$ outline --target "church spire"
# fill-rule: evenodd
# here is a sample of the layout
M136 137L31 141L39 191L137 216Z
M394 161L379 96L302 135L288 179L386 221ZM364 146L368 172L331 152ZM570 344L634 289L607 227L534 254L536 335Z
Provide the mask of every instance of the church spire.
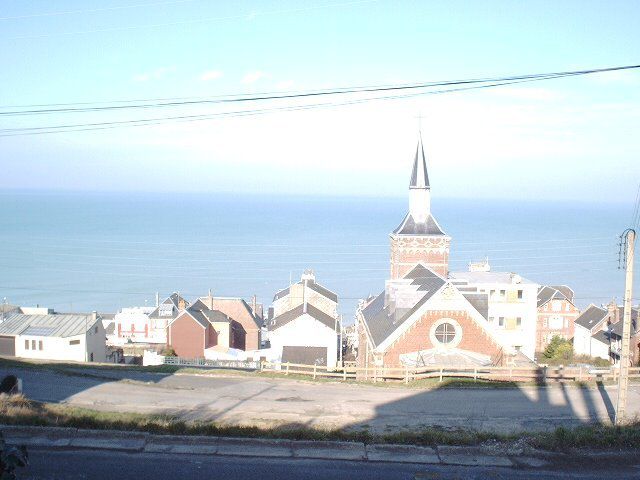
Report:
M410 184L410 188L430 188L423 145L421 133L420 131L413 167Z
M415 222L420 223L425 222L430 214L430 188L423 145L421 133L420 133L414 161L412 174L409 189L409 212Z

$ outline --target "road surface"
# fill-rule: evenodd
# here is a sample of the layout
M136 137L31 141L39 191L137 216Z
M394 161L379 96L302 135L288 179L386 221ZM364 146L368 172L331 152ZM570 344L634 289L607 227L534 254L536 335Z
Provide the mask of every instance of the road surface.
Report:
M610 422L616 402L616 387L578 388L565 386L506 388L449 388L424 390L401 387L383 387L335 382L321 383L253 376L213 376L177 375L119 371L95 371L95 375L108 375L112 378L95 378L80 374L63 374L44 369L21 369L1 366L0 375L14 373L23 379L24 393L30 398L41 401L56 402L106 411L159 413L175 415L186 420L214 420L224 424L270 426L281 425L296 425L359 429L380 432L421 428L428 425L471 428L504 432L523 430L542 430L591 422ZM631 386L628 404L629 415L640 415L640 385Z

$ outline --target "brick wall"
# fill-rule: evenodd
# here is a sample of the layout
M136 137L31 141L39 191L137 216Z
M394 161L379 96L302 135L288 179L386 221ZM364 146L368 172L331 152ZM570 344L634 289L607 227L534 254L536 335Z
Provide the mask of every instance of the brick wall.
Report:
M536 339L536 352L541 352L545 350L550 340L550 336L557 335L567 339L572 339L575 332L575 319L579 316L580 312L574 305L565 300L552 300L538 308L537 318ZM557 317L562 318L562 328L552 328L552 317ZM560 308L554 311L553 306L557 301Z
M168 341L178 356L189 358L199 358L204 357L204 349L206 330L188 314L183 313L168 327L169 333Z
M500 356L502 348L492 337L479 326L475 322L465 311L428 311L407 331L384 352L384 365L388 367L402 366L398 357L402 354L433 348L438 345L433 345L430 336L431 326L437 321L444 318L450 318L458 322L462 329L462 338L457 348L474 352L489 356L493 359Z
M418 263L422 263L444 277L448 276L448 267L450 239L445 237L413 236L399 236L391 235L391 279L401 278L408 272Z

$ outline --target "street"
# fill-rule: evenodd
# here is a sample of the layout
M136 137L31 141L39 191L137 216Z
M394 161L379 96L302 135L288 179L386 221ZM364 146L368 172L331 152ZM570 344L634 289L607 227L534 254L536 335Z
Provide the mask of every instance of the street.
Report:
M287 479L358 480L382 479L389 480L427 480L515 479L533 478L542 480L558 478L569 479L599 479L613 474L619 478L640 478L640 473L637 468L616 471L587 468L557 471L523 470L493 467L471 467L436 465L395 464L342 461L281 459L193 455L181 455L130 453L107 451L78 450L58 451L33 449L30 453L31 465L20 473L18 479L43 480L78 480L82 479L105 480L115 478L115 470L119 480L170 479L202 479L283 480Z

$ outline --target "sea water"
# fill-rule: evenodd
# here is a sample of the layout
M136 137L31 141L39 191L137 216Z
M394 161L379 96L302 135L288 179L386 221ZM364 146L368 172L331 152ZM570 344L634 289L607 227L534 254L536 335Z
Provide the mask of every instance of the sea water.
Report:
M0 192L0 300L19 305L40 305L66 312L114 312L123 307L155 304L156 291L162 299L176 290L189 299L207 294L210 288L214 295L250 298L254 295L267 307L277 291L298 280L305 269L313 269L317 281L338 294L345 323L351 322L359 299L382 290L389 275L389 234L402 220L408 208L407 198L319 197L220 194L90 193L14 192ZM618 237L631 217L631 205L537 201L486 200L434 198L431 210L445 232L451 236L450 270L466 270L470 261L489 259L493 271L510 271L541 284L566 284L575 290L577 306L606 303L613 297L622 298L624 276L618 268Z

